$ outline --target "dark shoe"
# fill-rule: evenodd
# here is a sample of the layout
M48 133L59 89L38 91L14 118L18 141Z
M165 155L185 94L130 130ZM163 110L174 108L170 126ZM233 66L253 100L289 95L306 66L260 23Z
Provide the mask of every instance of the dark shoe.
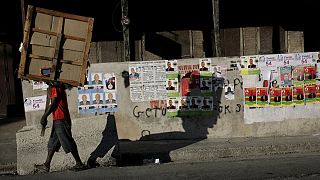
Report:
M36 174L41 173L48 173L50 169L50 167L45 166L47 165L42 164L40 165L34 165L34 173L38 173Z
M93 160L89 159L88 158L87 164L87 168L95 168L100 166L100 164Z
M83 164L76 164L75 166L70 169L70 170L78 172L77 171L85 170L88 168Z

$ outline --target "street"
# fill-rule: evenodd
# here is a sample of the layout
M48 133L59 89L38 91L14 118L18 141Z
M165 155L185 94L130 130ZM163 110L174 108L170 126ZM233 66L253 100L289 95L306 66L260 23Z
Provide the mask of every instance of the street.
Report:
M320 156L318 152L314 154L307 154L301 155L295 154L267 157L262 157L258 159L234 160L228 159L224 159L207 162L188 162L180 163L154 164L150 164L142 166L120 167L103 167L77 172L68 171L60 172L55 172L46 174L30 175L26 176L8 175L1 176L0 179L71 179L320 179Z

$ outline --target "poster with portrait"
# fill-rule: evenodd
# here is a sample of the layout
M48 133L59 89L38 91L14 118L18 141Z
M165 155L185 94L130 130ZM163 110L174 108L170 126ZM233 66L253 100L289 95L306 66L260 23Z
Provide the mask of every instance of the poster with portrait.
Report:
M194 71L190 71L183 75L181 75L181 92L182 96L190 96L194 94L196 94L200 92L200 72L196 70L192 70Z
M319 84L320 84L320 63L317 63L315 66L316 66L316 76L317 74L316 79L316 83ZM320 62L320 60L318 61Z
M212 77L210 76L201 76L200 79L200 86L201 94L204 96L209 96L213 94L212 87Z
M104 76L103 81L104 79L104 90L107 91L116 91L116 75L115 77L114 73L105 73Z
M259 60L259 56L241 56L240 58L241 64L240 62L241 70L241 75L258 75L260 74L260 70L257 65Z
M102 73L92 73L90 74L91 80L89 84L95 86L103 86L102 75Z
M304 83L307 84L315 84L316 82L316 67L314 66L305 66L304 69Z
M181 111L188 111L189 110L188 101L186 96L182 96L184 97L179 97L179 101L178 106L179 106L178 110Z
M202 97L200 96L190 96L188 102L189 100L189 106L190 110L195 111L199 111L200 109Z
M234 94L234 84L225 84L224 91L225 89L224 93L224 97L225 95L226 100L233 100L235 99Z
M270 67L270 83L269 87L275 88L279 88L280 84L280 77L279 68L277 67Z
M269 105L268 90L270 88L266 87L258 87L257 90L257 106L260 107L264 107Z
M200 108L202 111L212 111L213 109L213 97L202 97L201 101Z
M304 66L295 66L294 68L293 66L292 73L292 84L295 86L300 86L304 84L304 74L305 70Z
M79 94L78 92L78 108L79 112L81 115L93 113L95 112L95 107L92 103L91 93Z
M167 78L166 86L167 94L168 97L176 97L180 96L179 92L178 79L179 78Z
M270 88L270 98L269 105L274 107L277 106L277 107L281 106L281 92L282 94L281 88Z
M167 116L177 116L178 114L178 110L179 98L177 97L169 97L167 100Z
M165 60L166 68L165 70L167 74L177 74L178 72L177 64L178 66L177 60Z
M297 53L296 56L296 60L298 64L299 62L299 65L310 66L310 65L314 65L316 62L316 58L317 58L315 53L305 52L307 53Z
M212 64L211 67L212 77L218 78L222 78L224 75L226 71L226 69L224 69L228 67L224 67L220 65L214 64Z
M281 93L282 99L282 106L292 106L293 104L293 91L292 87L285 87L281 88L282 90L282 95Z
M130 62L129 65L129 78L130 84L140 83L142 80L142 67L140 63L138 62Z
M320 102L320 85L319 84L315 85L316 87L316 101L319 102Z
M278 55L274 54L270 54L272 55L262 55L258 56L259 58L259 62L258 64L260 68L265 67L277 67L278 65Z
M209 58L205 58L203 59L199 59L199 71L202 72L210 72L211 70L211 59Z
M104 104L104 93L92 93L92 104L95 105L99 105Z
M316 102L316 86L314 85L306 85L304 86L305 94L305 100L306 104L312 104Z
M245 106L251 107L255 107L256 105L256 96L257 96L256 92L256 88L255 87L253 88L244 88L244 94L245 102Z
M45 95L42 96L28 97L24 99L24 104L25 112L31 112L36 111L45 110L46 104L46 100L47 96Z
M292 84L292 71L291 66L288 66L284 67L280 67L280 77L281 87L290 87Z
M249 79L249 83L245 82L244 82L248 88L250 85L251 87L254 86L265 87L269 87L269 85L271 77L271 72L270 68L266 67L262 67L264 68L260 68L260 76L256 78L260 78L257 80L259 80L259 84L258 85L252 84L256 81L255 80L251 80L251 82ZM247 76L246 79L248 79Z
M305 96L304 87L302 86L294 86L293 89L293 103L296 105L301 105L305 104Z

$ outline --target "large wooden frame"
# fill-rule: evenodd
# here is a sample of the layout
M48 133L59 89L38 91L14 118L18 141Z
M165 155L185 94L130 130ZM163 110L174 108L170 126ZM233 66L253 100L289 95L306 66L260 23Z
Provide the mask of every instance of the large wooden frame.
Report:
M87 64L91 40L94 19L89 17L85 17L36 7L28 6L24 29L23 46L21 54L21 58L19 68L19 78L24 79L49 82L50 81L56 81L66 83L75 86L81 86L85 83ZM45 69L50 68L50 76L45 76L41 74L41 69Z

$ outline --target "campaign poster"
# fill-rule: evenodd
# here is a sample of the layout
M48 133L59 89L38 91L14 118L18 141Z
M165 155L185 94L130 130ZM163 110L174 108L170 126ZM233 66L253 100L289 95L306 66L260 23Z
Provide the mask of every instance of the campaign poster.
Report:
M178 115L178 111L177 113L178 109L179 99L178 97L169 97L167 101L167 116L176 116Z
M304 69L304 83L307 84L315 84L316 82L316 67L314 66L305 66Z
M257 90L257 106L262 107L268 106L269 104L268 93L268 89L270 88L266 87L258 87Z
M91 78L90 85L99 86L103 86L102 75L102 73L91 73L91 77L90 75Z
M259 85L257 86L262 87L269 87L269 83L271 78L271 69L266 67L262 68L260 68L260 76L258 77L259 79L258 78L259 81ZM252 83L245 83L248 84L253 87L254 85L252 84L254 81L254 80L250 82ZM248 85L247 86L248 88Z
M306 85L305 87L304 85L305 94L305 98L306 104L311 104L316 102L316 86L314 85Z
M282 106L292 106L293 104L293 91L292 87L285 87L281 88L282 90Z
M43 90L47 90L48 86L45 82L41 81L32 81L33 90L38 90L39 89Z
M223 77L223 71L226 71L222 66L214 64L215 65L211 65L212 75L214 77L219 78Z
M189 106L190 110L195 111L199 111L201 106L202 100L201 102L202 98L201 96L190 96L188 102L189 100Z
M226 100L233 100L235 99L234 92L234 84L226 84L224 88L225 90L224 92Z
M306 65L304 66L311 65L312 65L316 63L316 57L315 53L311 53L307 52L308 53L298 53L296 54L297 62L301 63L299 64L302 65Z
M184 97L180 97L179 100L178 106L179 106L178 110L181 111L188 111L189 109L187 98L185 95Z
M282 67L288 67L297 65L295 63L295 55L293 54L279 54L278 57L279 66Z
M170 97L177 97L181 94L179 94L179 89L178 78L168 78L166 84L167 96Z
M300 86L304 84L304 76L305 78L304 74L305 70L304 66L295 66L294 68L293 66L292 73L292 84L295 86Z
M130 85L130 98L132 102L142 102L143 100L143 86L141 85Z
M278 65L278 55L271 54L273 55L263 55L259 56L259 64L258 64L260 68L263 67L277 67Z
M259 56L242 56L240 57L241 63L241 68L244 69L253 69L257 68L257 65L259 60Z
M143 100L146 101L155 100L156 98L156 85L153 83L151 82L147 83L149 82L144 82L143 87L142 85L143 93Z
M104 76L104 87L105 91L116 91L116 75L115 77L114 73L105 73Z
M292 71L291 66L286 66L288 67L280 67L280 77L281 87L290 87L292 84Z
M245 102L245 106L254 107L256 106L256 89L255 87L253 88L244 88L244 94Z
M142 67L140 63L136 62L133 62L129 63L129 77L130 85L134 83L140 83L142 80Z
M203 59L199 59L199 71L202 72L209 72L211 71L210 67L211 69L211 59L209 58L205 58Z
M318 63L316 65L316 73L317 75L316 80L317 82L315 83L320 84L320 63ZM318 61L320 62L320 60Z
M25 112L29 112L36 111L45 110L46 104L46 100L47 96L45 95L41 96L31 97L25 98L24 103Z
M305 96L304 87L302 86L294 86L293 89L293 103L296 105L300 105L305 104Z
M319 102L320 102L320 85L316 85L316 101Z
M166 68L165 70L167 74L177 74L178 72L177 63L178 65L177 60L165 60Z
M213 109L213 97L202 97L201 102L201 103L200 107L202 111L212 111Z
M280 84L280 79L279 68L277 67L270 67L270 86L268 87L275 88L279 88Z
M282 94L281 88L270 88L270 100L269 105L272 106L276 107L277 106L281 106L281 92Z
M181 92L182 96L190 96L194 94L196 94L200 92L200 72L195 70L196 71L191 71L187 73L182 76L181 77Z
M95 112L95 107L92 102L92 100L91 93L86 93L84 94L78 94L78 108L79 112L81 115L93 113Z
M201 94L204 96L211 96L213 94L212 87L212 77L210 76L201 76L200 79L200 86Z

